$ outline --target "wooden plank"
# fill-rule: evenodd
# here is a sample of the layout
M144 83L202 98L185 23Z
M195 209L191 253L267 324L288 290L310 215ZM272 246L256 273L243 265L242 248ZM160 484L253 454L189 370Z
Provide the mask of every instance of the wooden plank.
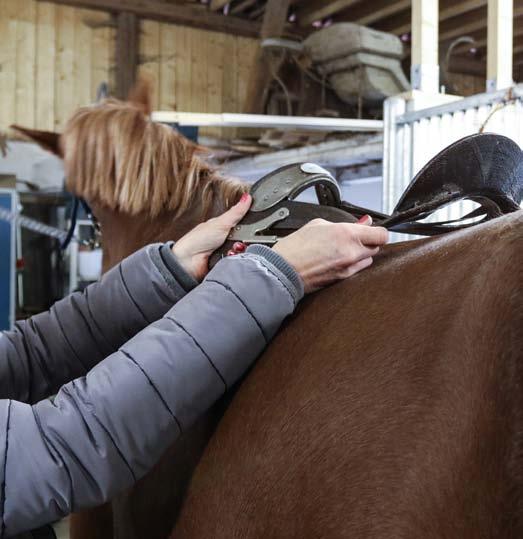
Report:
M412 5L412 40L411 59L411 82L412 88L431 93L438 93L439 89L438 50L438 0L413 0Z
M173 4L160 0L51 0L54 2L71 6L98 9L115 13L126 11L133 13L142 18L206 29L247 36L256 37L260 31L259 23L242 19L232 16L225 16L191 5Z
M151 79L153 86L153 109L159 107L160 83L160 23L149 20L144 20L141 24L140 55L140 63L138 71L139 75L143 75Z
M238 64L238 38L230 35L225 35L223 47L223 51L224 67L222 71L222 105L221 110L224 112L239 112L241 109L241 102L238 97L238 88L237 79L239 75Z
M64 127L65 122L74 110L76 101L74 94L75 90L75 84L73 71L74 59L75 10L67 6L58 6L56 10L56 59L55 82L55 130L59 130Z
M335 0L328 2L324 0L317 0L313 2L305 3L303 9L297 9L297 19L300 26L308 26L316 21L321 20L333 15L338 12L348 8L360 2L362 0Z
M356 23L363 25L369 25L395 14L409 9L411 4L411 0L402 0L392 3L389 2L384 2L383 6L378 9L374 3L365 5L372 6L372 8L369 13L356 19Z
M160 24L160 60L159 105L161 110L174 110L176 102L176 64L177 60L176 41L176 27L168 24Z
M15 2L17 15L16 40L16 99L15 120L18 124L29 127L33 127L35 122L35 66L36 6L33 0L18 0Z
M176 52L176 89L175 110L190 110L191 102L191 57L189 33L192 29L181 26L176 26L175 42Z
M513 32L513 0L489 0L488 4L487 57L487 78L486 87L487 91L493 91L505 88L512 85L512 72L513 68L512 64L513 54L512 48Z
M224 47L226 35L215 32L207 32L208 37L207 56L207 112L212 113L216 113L223 112L222 108L223 98L222 94L223 90L223 72L225 68L224 57ZM223 131L219 128L211 128L203 133L209 136L221 137Z
M118 99L126 99L131 89L135 83L138 66L139 57L140 23L135 13L121 12L116 15L116 19L115 68L115 94Z
M263 111L265 105L264 101L265 89L270 80L271 75L268 63L265 59L260 45L257 51L256 58L249 76L248 83L247 96L243 108L244 112L251 113L258 113ZM284 30L290 4L290 0L268 0L266 6L261 32L261 40L273 37L280 37Z
M83 9L76 9L74 15L74 33L73 70L72 74L74 89L74 110L82 106L90 105L91 101L91 44L92 36L91 29L86 23L89 19L91 12Z
M35 98L35 128L50 131L54 130L54 118L55 104L54 100L55 86L55 81L54 77L56 52L55 41L56 37L55 26L55 5L50 3L37 3L36 67L36 86L37 90Z
M217 11L221 9L227 5L231 1L229 0L211 0L209 5L209 9L212 11Z
M102 83L107 83L111 92L115 85L114 79L115 69L115 49L116 31L114 27L110 26L112 22L110 15L102 12L92 12L90 18L93 23L91 42L91 92L90 90L91 101L95 102L97 98L97 93L99 88Z
M242 0L242 1L235 5L230 9L230 14L232 15L236 14L241 13L246 10L253 6L257 3L257 0Z
M16 32L17 28L16 7L15 3L10 0L0 0L0 34L2 37L0 44L0 129L5 129L11 124L15 122L16 96Z
M207 112L207 66L208 32L200 29L188 29L190 44L191 72L191 83L190 87L191 93L191 111L200 112Z
M439 20L440 24L450 19L464 14L476 9L486 6L488 0L467 0L459 2L455 0L447 0L440 5ZM405 14L398 17L386 20L380 28L381 30L388 31L397 35L401 35L410 31L411 29L411 22L408 14Z

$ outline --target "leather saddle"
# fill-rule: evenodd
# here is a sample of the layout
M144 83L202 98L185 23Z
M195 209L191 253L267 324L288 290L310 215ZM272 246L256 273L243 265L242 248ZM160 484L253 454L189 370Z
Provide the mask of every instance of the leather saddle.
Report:
M253 203L250 210L240 224L233 229L221 253L226 252L234 241L273 245L282 237L299 228L314 218L321 218L334 222L355 222L366 213L372 216L373 224L385 227L391 231L430 236L468 227L520 209L520 204L523 197L523 153L517 144L509 138L500 135L487 133L468 136L447 147L428 162L413 179L398 202L391 215L360 207L341 200L340 190L336 181L328 171L313 163L299 163L282 167L261 178L252 188ZM438 222L420 222L449 203L464 199L472 200L480 205L475 210L457 219ZM315 189L319 204L299 202L294 199L301 193L311 187Z

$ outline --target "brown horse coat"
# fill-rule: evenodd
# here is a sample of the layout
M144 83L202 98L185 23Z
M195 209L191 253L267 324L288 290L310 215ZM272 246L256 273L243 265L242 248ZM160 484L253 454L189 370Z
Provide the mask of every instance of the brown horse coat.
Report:
M371 269L309 298L268 349L239 390L209 444L191 482L188 497L172 537L176 539L287 538L519 538L523 536L523 421L523 312L521 286L523 282L523 211L471 229L432 239L388 246Z

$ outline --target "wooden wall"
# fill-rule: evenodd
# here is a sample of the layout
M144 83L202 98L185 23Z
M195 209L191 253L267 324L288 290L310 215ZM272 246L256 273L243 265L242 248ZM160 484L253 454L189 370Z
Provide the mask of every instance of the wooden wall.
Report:
M95 100L97 87L102 82L114 83L115 30L109 13L79 9L32 0L0 0L0 131L12 123L42 129L59 130L73 110ZM140 57L140 71L149 73L155 80L154 108L196 112L240 112L245 97L247 76L253 61L257 44L255 39L144 20L141 24Z
M73 110L94 100L99 82L112 80L114 29L108 26L111 16L102 12L79 9L31 0L0 0L0 129L5 129L10 123L18 123L25 126L51 130L60 129Z

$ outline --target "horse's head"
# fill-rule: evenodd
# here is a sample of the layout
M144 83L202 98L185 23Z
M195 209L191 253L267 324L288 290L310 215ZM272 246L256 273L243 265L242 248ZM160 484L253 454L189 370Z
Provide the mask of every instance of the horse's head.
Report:
M222 211L237 200L246 188L238 182L224 178L206 161L203 149L170 127L151 121L150 88L143 82L133 89L128 101L109 99L102 103L80 108L69 119L62 134L39 131L13 126L17 130L64 159L67 190L86 200L101 223L104 237L104 268L108 268L134 250L149 242L176 239L199 222Z

